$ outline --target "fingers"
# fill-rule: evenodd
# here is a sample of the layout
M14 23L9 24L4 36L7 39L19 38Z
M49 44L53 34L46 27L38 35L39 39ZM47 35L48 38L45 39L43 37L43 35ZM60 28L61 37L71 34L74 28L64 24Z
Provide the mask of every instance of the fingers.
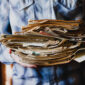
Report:
M12 54L12 49L9 49L9 54L10 52L11 56L15 61L17 63L24 67L31 68L37 68L37 65L27 64L24 63L19 61L19 59L16 55Z
M35 65L28 64L17 62L18 63L22 66L24 67L31 68L37 68L37 66Z
M24 67L31 68L37 68L37 66L35 65L27 64L19 61L16 57L12 56L15 61L19 64Z

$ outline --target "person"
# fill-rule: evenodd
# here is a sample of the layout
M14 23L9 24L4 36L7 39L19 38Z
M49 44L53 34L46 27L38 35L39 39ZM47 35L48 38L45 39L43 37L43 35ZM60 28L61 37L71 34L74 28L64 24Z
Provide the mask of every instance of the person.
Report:
M66 20L78 20L82 19L82 4L81 0L0 0L0 34L13 34L16 32L20 32L22 27L27 25L29 20L33 20L48 19ZM70 62L69 64L59 65L52 66L46 67L37 66L33 65L29 65L26 67L17 63L15 59L14 59L10 56L9 49L4 46L5 45L0 44L0 61L5 64L13 64L13 85L85 85L84 83L85 77L85 70L84 65L85 63L81 64L78 63L74 61ZM8 28L8 26L10 23L11 29ZM10 30L12 31L9 31Z

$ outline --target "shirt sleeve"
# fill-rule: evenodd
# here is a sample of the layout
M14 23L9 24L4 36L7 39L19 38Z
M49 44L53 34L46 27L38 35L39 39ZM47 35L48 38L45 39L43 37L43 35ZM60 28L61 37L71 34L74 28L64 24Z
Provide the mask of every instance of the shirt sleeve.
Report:
M9 28L8 29L9 19L9 4L8 0L0 0L0 34L9 34L8 30ZM4 63L5 64L12 64L14 61L11 57L9 53L9 49L0 43L0 62Z

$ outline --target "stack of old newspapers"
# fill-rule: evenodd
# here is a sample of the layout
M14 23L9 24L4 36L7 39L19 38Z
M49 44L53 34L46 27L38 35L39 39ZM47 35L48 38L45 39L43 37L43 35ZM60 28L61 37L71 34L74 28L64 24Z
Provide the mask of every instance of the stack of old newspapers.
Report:
M67 63L76 58L76 55L79 51L84 49L85 45L84 46L85 38L85 29L83 25L82 26L82 21L74 21L56 20L52 20L47 19L43 20L31 20L29 21L27 26L26 27L22 27L22 31L20 32L16 32L15 34L11 35L7 35L5 34L0 36L0 42L7 47L11 49L12 53L11 52L12 57L14 55L18 61L28 64L42 65L47 66L51 65L62 64Z

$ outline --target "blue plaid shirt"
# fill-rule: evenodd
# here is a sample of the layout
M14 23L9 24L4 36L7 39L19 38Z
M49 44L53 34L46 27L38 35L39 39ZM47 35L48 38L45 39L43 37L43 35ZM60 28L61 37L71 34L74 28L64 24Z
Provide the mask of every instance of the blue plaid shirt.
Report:
M10 24L11 28L12 34L16 32L20 32L22 26L26 26L28 24L28 20L32 20L47 19L53 19L70 20L77 20L82 18L82 12L80 0L0 0L0 34L10 34L9 31L8 25ZM2 63L9 64L14 64L13 67L13 85L81 85L78 74L79 74L78 71L75 73L73 71L72 75L67 74L76 69L78 69L79 65L75 66L77 64L71 63L69 66L68 64L64 65L53 66L45 67L31 68L27 68L22 66L17 63L11 58L7 48L4 46L0 44L0 60ZM78 83L76 83L77 81L78 79Z

